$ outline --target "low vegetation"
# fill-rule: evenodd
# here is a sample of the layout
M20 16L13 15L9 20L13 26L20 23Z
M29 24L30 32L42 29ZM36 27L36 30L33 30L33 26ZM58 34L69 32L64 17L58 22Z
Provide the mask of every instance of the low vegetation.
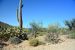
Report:
M75 19L71 19L73 20L65 21L65 24L68 28L69 38L75 39Z
M68 38L75 39L75 31L70 31L69 34Z
M43 44L44 44L44 43L35 38L33 40L32 38L29 42L30 46L37 46Z
M28 40L30 45L33 46L37 46L43 44L44 41L42 42L38 39L37 38L37 37L42 36L46 35L45 36L45 39L44 40L48 42L45 43L53 43L54 44L59 42L59 36L64 35L68 35L69 38L75 39L75 20L74 19L70 21L65 21L65 25L68 27L62 28L64 27L59 27L59 26L55 24L56 25L49 25L48 28L44 28L42 25L35 22L33 22L30 24L31 28L22 28L22 32L20 34L20 28L15 26L11 26L7 24L3 23L0 23L0 40L7 42L5 41L9 42L8 41L12 44L18 44L25 40ZM8 26L5 26L6 25Z
M50 42L54 44L54 43L58 43L59 37L57 33L48 33L46 36L45 40L48 42Z
M4 41L8 41L10 37L12 37L16 36L22 38L20 39L25 39L26 38L27 40L27 35L24 33L27 33L23 31L23 33L21 35L19 28L17 27L12 27L8 28L1 28L2 30L0 33L0 39L1 37ZM22 37L23 36L25 37Z
M10 37L8 41L12 44L16 44L14 45L18 44L22 42L21 39L20 39L17 37Z

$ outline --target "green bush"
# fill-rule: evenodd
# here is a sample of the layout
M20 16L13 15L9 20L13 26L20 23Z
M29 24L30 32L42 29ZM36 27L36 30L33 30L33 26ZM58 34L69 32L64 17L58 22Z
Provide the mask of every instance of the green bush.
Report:
M54 43L58 43L58 36L59 38L58 33L48 33L45 38L46 41L49 42Z
M40 23L33 22L31 23L30 24L31 28L31 32L34 38L36 38L38 33L36 33L42 31L42 25L40 25Z
M19 36L21 39L22 40L23 38L23 40L27 39L27 33L25 33L25 29L24 28L22 33L20 33L20 29L17 27L10 27L6 28L2 27L0 29L0 38L4 41L8 41L10 37L18 36L17 37Z
M48 28L48 33L57 33L55 34L59 33L60 28L59 25L53 24L54 25L49 25Z
M70 32L71 30L75 30L75 19L71 19L73 20L67 20L65 21L65 25L69 28Z
M37 46L43 44L42 42L37 39L33 38L35 39L31 39L29 42L30 45L33 46Z
M19 35L18 38L22 40L28 40L28 37L26 33L23 33Z
M75 31L72 31L71 33L70 31L69 38L75 39Z
M42 36L46 34L48 32L37 32L38 34L38 36Z
M10 37L9 40L10 43L13 44L18 44L22 42L18 37Z
M61 28L60 27L59 32L61 35L65 35L68 34L69 30L66 28Z

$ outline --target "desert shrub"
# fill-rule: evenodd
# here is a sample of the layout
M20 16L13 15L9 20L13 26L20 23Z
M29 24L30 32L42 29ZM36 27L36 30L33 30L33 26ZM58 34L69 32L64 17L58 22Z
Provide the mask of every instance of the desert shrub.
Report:
M59 38L58 33L47 33L46 37L45 38L46 41L49 42L54 43L58 43L58 36Z
M33 22L31 23L30 24L31 28L31 32L34 37L36 38L37 36L37 32L42 31L42 27L39 23Z
M42 42L37 39L33 38L35 39L31 39L29 42L30 45L33 46L37 46L43 44Z
M12 28L4 28L0 33L0 39L1 37L4 41L5 38L5 40L10 38L10 34L13 32L10 31L14 31L10 29Z
M3 35L3 39L4 41L8 41L10 37L10 34L6 34L8 33L4 34Z
M7 28L1 27L0 32L0 38L4 40L4 41L8 41L10 37L12 37L16 36L20 38L22 40L27 39L27 33L23 33L26 32L24 28L22 33L20 33L20 28L18 27L9 27Z
M15 36L16 37L11 37L9 38L9 42L12 44L18 44L22 42L19 38Z
M38 46L38 42L40 42L36 39L31 39L33 40L30 40L29 44L32 46Z
M42 36L46 34L48 32L37 32L38 36Z
M23 33L19 35L18 38L22 40L28 40L28 37L26 33Z
M59 26L55 24L51 24L53 25L49 25L47 30L49 31L47 32L58 33L59 31Z
M75 30L75 19L71 19L73 20L67 20L66 19L65 24L69 29L70 30Z
M0 38L4 41L8 41L8 40L10 36L11 35L5 32L0 32Z
M68 34L68 29L66 28L60 28L59 32L61 35L65 35Z
M75 31L69 31L69 35L68 38L70 38L75 39Z
M58 26L59 25L53 24L55 25L49 25L48 28L48 33L46 35L45 40L48 42L54 43L58 43L59 33L60 35L59 30L60 30Z
M24 33L30 33L29 28L23 28L22 31Z

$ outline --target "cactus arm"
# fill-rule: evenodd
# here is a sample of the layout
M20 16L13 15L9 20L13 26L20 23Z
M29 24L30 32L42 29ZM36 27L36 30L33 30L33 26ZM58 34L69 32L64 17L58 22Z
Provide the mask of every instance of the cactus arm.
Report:
M18 13L19 12L17 7L17 12L16 13L18 22L19 22L19 18Z

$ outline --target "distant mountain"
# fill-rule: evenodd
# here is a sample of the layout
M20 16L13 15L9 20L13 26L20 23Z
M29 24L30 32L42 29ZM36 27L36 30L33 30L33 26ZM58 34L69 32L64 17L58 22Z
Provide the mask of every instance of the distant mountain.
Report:
M8 27L12 27L12 26L6 23L0 21L0 27L7 28Z

